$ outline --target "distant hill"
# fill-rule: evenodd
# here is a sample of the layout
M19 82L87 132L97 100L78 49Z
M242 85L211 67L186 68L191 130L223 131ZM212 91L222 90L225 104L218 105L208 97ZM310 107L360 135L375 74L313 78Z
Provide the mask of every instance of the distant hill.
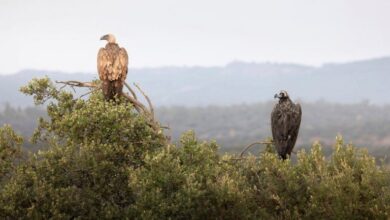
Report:
M144 90L148 93L155 105L160 106L182 105L187 106L228 105L244 103L253 103L270 100L277 91L284 89L288 91L294 100L299 99L306 101L326 100L331 102L350 103L357 103L365 100L375 104L390 103L390 96L388 95L390 78L390 57L339 64L328 64L318 67L279 63L257 63L233 62L223 67L168 67L156 68L130 69L127 81L139 83ZM32 105L31 97L26 97L18 92L19 87L26 84L32 78L47 75L54 80L70 80L89 81L97 78L97 74L85 73L68 73L51 71L25 70L13 75L0 75L0 104L7 102L14 106L25 106Z

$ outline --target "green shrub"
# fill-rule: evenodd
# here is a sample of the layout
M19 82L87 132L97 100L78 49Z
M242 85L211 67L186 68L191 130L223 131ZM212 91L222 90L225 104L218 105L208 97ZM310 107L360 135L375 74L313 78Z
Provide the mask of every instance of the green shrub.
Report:
M368 155L366 151L358 149L350 145L344 145L341 138L338 137L332 157L326 160L319 144L314 144L309 154L302 150L298 154L298 160L295 165L289 160L283 161L278 159L274 154L264 153L257 160L253 159L245 161L239 169L247 179L246 183L252 190L251 195L259 208L269 214L271 218L305 219L385 219L389 216L390 206L390 174L388 170L382 167L377 167L374 158Z
M50 99L47 108L49 120L42 120L32 140L51 145L48 149L31 155L15 167L15 159L22 140L8 127L0 129L0 141L1 171L4 176L0 190L0 219L7 219L170 219L388 219L390 210L390 174L387 168L376 165L375 160L365 151L343 143L342 138L337 138L333 153L330 158L325 158L320 145L315 142L310 152L298 151L296 162L279 160L269 145L261 155L238 158L234 155L219 155L217 143L198 140L192 131L183 135L179 144L167 144L162 133L154 130L141 115L137 114L131 105L121 102L116 103L106 102L98 91L92 93L88 100L74 99L71 93L57 90L47 78L33 81L21 91L34 96L36 103L41 104Z
M4 178L14 169L16 160L20 158L21 156L21 147L23 140L21 136L17 135L9 125L4 125L0 130L0 187Z
M222 160L217 152L217 145L213 143L200 142L195 138L194 133L190 132L181 137L181 147L169 146L162 150L158 153L147 158L145 164L142 168L129 170L132 174L130 182L136 193L136 201L134 207L136 215L144 219L165 219L169 218L176 219L239 219L248 215L248 208L245 202L245 189L241 188L238 180L241 178L232 166Z

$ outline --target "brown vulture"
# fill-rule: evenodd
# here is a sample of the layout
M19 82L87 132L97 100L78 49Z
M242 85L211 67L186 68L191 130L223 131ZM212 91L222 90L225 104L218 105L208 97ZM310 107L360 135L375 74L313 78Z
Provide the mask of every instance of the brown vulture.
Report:
M283 160L287 158L287 155L290 156L296 142L298 134L301 121L302 112L300 104L295 104L291 101L287 92L281 90L279 94L275 94L274 98L278 98L279 102L275 105L271 114L271 122L273 141L279 155Z
M108 42L104 48L100 48L97 59L97 66L100 80L102 81L102 87L104 96L106 100L111 100L115 98L115 96L121 96L123 86L127 75L128 69L128 54L124 48L120 48L116 41L115 37L111 34L108 34L101 37L100 40L105 40Z

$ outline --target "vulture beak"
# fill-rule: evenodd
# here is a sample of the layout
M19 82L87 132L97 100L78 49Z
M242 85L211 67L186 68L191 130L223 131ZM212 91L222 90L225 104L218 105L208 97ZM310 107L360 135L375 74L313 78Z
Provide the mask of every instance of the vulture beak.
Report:
M280 95L276 94L274 95L274 99L279 98L279 96Z
M101 37L100 40L108 40L108 35L105 35Z

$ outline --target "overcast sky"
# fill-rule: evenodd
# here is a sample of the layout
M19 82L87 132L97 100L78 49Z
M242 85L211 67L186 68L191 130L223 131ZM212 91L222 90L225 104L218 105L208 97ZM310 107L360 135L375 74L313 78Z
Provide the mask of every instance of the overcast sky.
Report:
M50 70L95 72L97 50L106 44L98 39L105 33L114 33L120 45L126 48L130 56L130 67L151 67L177 65L223 65L234 60L265 62L293 62L302 64L317 65L328 62L342 62L390 55L390 0L239 0L235 1L225 0L141 0L119 1L107 0L103 1L93 0L24 0L0 0L0 73L10 73L29 68Z

